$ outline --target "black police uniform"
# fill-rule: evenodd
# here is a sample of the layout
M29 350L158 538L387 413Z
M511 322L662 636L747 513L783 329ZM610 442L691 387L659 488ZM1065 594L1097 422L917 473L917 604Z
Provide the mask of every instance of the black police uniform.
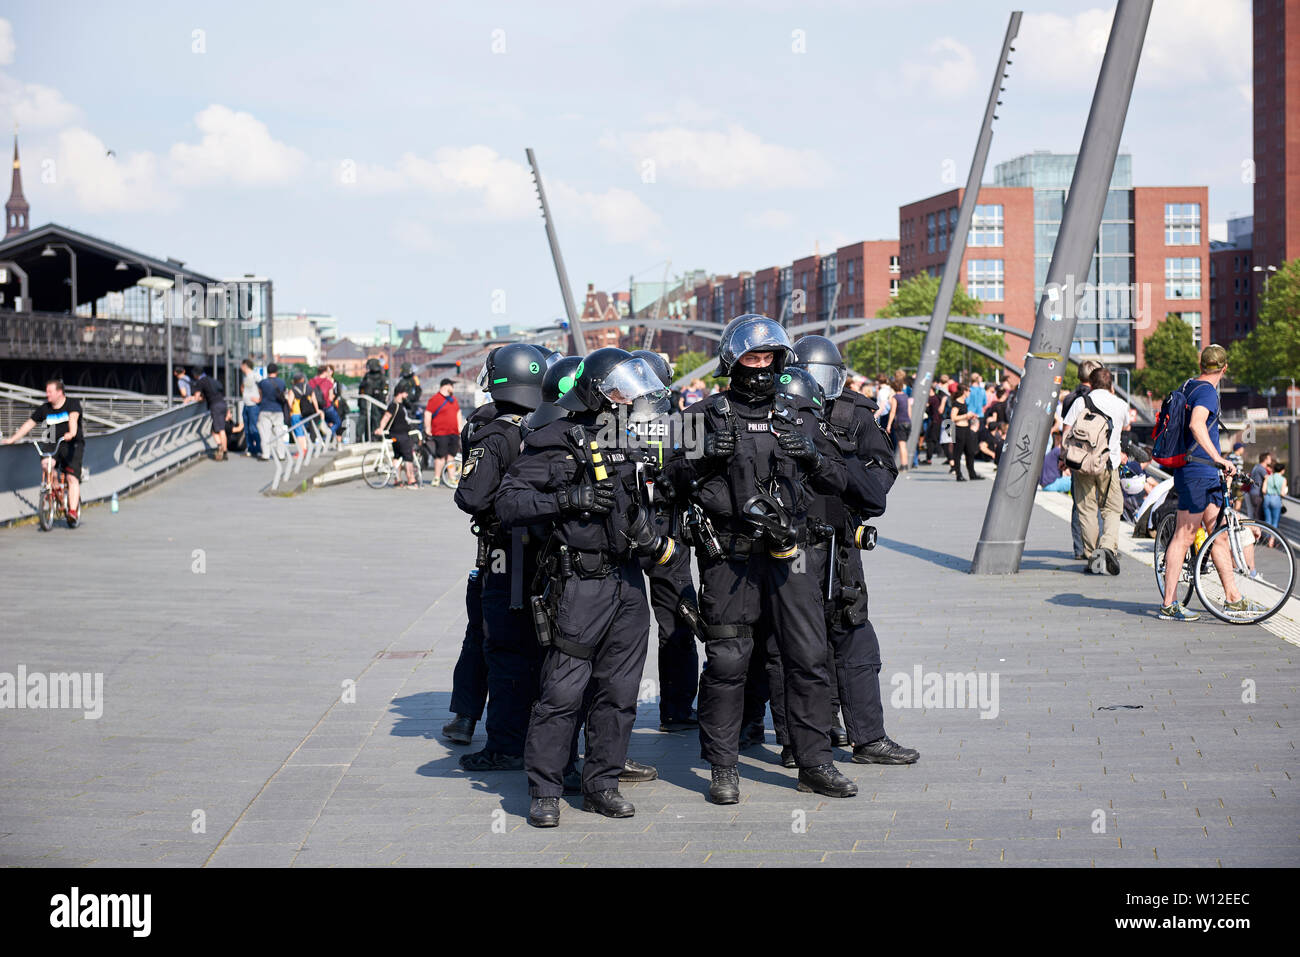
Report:
M814 493L838 494L845 488L846 468L841 456L810 414L788 409L787 418L773 418L774 398L747 399L731 389L690 406L686 413L704 415L704 436L731 429L736 433L735 451L729 457L689 459L692 498L700 504L715 529L723 554L715 560L696 548L701 583L699 610L709 632L698 703L702 757L714 766L736 766L747 671L755 643L766 641L771 632L780 650L789 733L799 767L812 768L832 763L827 731L831 723L824 612L820 592L823 579L822 556L805 548L807 509ZM771 557L768 543L740 514L741 506L757 492L777 488L802 547L792 559ZM811 439L822 460L818 469L778 448L779 432L801 432Z
M406 404L409 420L414 423L421 423L420 399L422 394L422 389L420 385L418 376L413 373L409 373L400 377L395 391L400 391L404 386L407 392Z
M527 599L536 570L537 554L543 542L537 529L504 525L494 510L495 497L507 472L520 453L521 425L527 409L497 402L494 417L486 421L476 412L464 430L465 465L454 498L458 507L471 515L480 543L477 565L481 578L482 653L486 663L488 691L485 752L522 758L530 710L536 698L542 651L536 640Z
M484 633L482 597L483 585L481 571L476 567L469 572L466 592L467 626L460 653L453 672L453 687L450 706L452 713L469 718L476 722L482 718L488 694L487 667L484 651ZM470 428L492 421L498 414L494 404L488 403L474 410L461 433L462 448L464 448Z
M388 380L382 370L367 369L359 384L359 393L386 405L388 395ZM361 441L370 441L378 427L384 411L382 407L369 402L360 401L362 416L359 423L361 427Z
M566 433L577 424L588 446L598 436L595 413L582 412L570 419L553 422L526 436L524 450L508 472L496 497L496 512L505 524L519 525L555 522L554 547L566 547L572 574L562 580L553 646L548 649L542 666L540 695L532 710L525 748L525 763L532 797L559 797L563 792L563 776L590 679L595 685L585 717L587 745L581 787L586 795L617 788L627 753L648 642L649 617L642 571L629 543L629 512L637 500L635 468L620 449L600 451L613 484L614 507L607 516L560 512L556 493L591 479L591 466Z

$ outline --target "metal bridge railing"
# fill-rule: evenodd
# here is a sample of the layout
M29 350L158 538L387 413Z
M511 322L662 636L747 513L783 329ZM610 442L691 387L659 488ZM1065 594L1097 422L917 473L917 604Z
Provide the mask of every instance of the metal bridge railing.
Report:
M167 407L166 397L124 391L83 387L67 387L66 394L81 401L87 436L100 434L165 411ZM43 391L0 382L0 434L11 435L30 415L32 410L47 399Z
M310 416L304 417L298 422L287 426L282 423L275 426L272 435L272 449L267 451L275 464L275 472L270 486L272 490L278 490L282 481L300 473L304 467L315 457L328 452L329 444L323 435L329 428L305 428L310 422L324 423L323 410L319 410ZM303 434L308 438L307 449L292 457L284 448L286 436L293 441L292 434L299 428L303 428Z

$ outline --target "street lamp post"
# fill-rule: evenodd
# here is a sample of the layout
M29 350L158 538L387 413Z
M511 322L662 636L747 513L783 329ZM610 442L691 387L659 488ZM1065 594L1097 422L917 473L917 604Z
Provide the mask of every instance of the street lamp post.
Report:
M166 358L166 384L167 406L171 407L173 395L173 354L172 331L172 319L164 305L163 312L163 318L166 328L165 340ZM150 274L136 284L146 289L149 302L149 313L151 317L151 305L153 292L164 292L171 289L175 286L175 280Z
M55 256L54 249L63 249L70 255L71 281L71 291L72 307L69 313L75 317L78 301L77 278L77 259L75 251L70 245L62 243L47 243L40 255L47 258Z
M1277 272L1278 267L1274 265L1262 266L1257 265L1252 267L1252 272L1260 272L1264 273L1264 296L1267 300L1268 292L1268 287L1270 276L1269 274Z

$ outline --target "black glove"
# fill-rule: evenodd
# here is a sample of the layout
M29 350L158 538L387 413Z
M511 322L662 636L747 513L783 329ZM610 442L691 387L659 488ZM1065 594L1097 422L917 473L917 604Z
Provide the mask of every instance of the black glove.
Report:
M569 486L556 493L558 508L563 513L587 513L599 515L609 514L614 505L614 490L611 482L605 481L593 483L584 482Z
M714 458L723 458L731 456L735 452L736 444L736 436L733 430L711 432L705 436L703 447L703 453L705 457Z
M628 537L637 555L645 555L658 554L663 544L662 538L658 535L649 512L638 506L629 523Z
M784 431L778 437L778 444L781 450L795 458L816 462L820 459L821 455L811 437L802 432L794 431Z

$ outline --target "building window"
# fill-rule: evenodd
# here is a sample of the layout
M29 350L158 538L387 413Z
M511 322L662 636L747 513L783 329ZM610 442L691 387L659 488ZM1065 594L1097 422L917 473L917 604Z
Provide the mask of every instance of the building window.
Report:
M892 274L896 274L900 272L900 263L899 256L890 255L889 272Z
M1185 312L1179 313L1180 317L1190 326L1192 330L1194 346L1198 351L1201 349L1202 339L1201 330L1202 314L1198 311L1193 312Z
M940 231L938 235L938 249L941 253L946 250L946 245L947 233L944 231Z
M968 294L984 301L1004 301L1004 261L1000 259L978 259L968 261Z
M1201 212L1200 205L1195 203L1166 203L1165 208L1165 245L1199 245L1201 232Z
M1198 257L1182 257L1178 258L1167 258L1165 272L1166 286L1165 299L1199 299L1201 295L1201 265Z
M899 278L890 278L890 294L892 298L898 295L899 287Z
M975 209L968 241L971 247L1000 247L1004 245L1004 207L1000 203L990 205L977 205Z
M936 231L935 214L932 213L927 215L927 251L931 254L935 253Z

